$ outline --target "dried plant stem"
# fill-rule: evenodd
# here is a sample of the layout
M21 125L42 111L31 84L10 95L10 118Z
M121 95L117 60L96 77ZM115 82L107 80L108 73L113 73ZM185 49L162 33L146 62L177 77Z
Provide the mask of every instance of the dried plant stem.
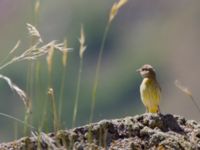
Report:
M57 131L59 128L60 123L59 125L59 119L57 111L56 103L55 99L55 95L53 90L51 87L48 92L51 102L52 106L53 115L53 119L54 131Z
M66 73L66 66L63 66L63 69L61 83L60 91L59 106L59 116L61 121L62 116L63 102L63 98L64 94L63 96L64 92L65 85Z
M38 23L40 10L40 0L36 0L35 2L34 11L34 24L37 25Z
M35 104L37 108L39 106L41 102L39 101L42 99L41 96L42 91L41 90L40 75L40 71L41 67L40 62L39 60L36 60L34 67L34 73L33 71L34 79L35 82L34 83L33 95L35 98ZM35 27L38 27L39 23L40 12L41 4L40 0L35 0L34 7L34 12L33 23Z
M106 38L111 24L111 20L110 22L109 20L104 31L103 38L102 37L102 42L101 44L99 53L98 58L96 69L94 81L92 92L92 96L91 107L90 114L89 123L92 123L94 114L95 107L96 101L96 96L99 79L99 76L101 65L102 60L103 52L105 46ZM92 127L93 126L89 127L89 131L88 131L89 133L87 138L90 143L92 143L93 136L92 133Z
M64 45L65 51L63 51L62 60L63 67L62 71L62 75L60 90L59 105L59 114L60 120L62 120L62 116L63 102L64 92L65 86L66 70L68 58L68 52L66 51L68 47L67 40L65 37L64 41Z
M26 77L27 81L26 80L27 85L26 86L28 87L26 87L28 94L29 92L30 97L33 97L34 81L34 77L33 75L35 71L35 66L34 62L31 62L30 67L28 67L27 74L27 79ZM24 122L28 123L32 120L30 119L31 115L30 117L31 113L28 111L26 111L25 114L24 118ZM31 37L31 46L29 47L33 47L35 45L33 44L37 42L37 38L35 37ZM25 125L24 127L24 135L27 135L28 133L28 129Z
M73 114L72 123L72 127L74 127L76 125L76 121L78 108L78 104L80 92L81 77L82 73L83 59L84 53L87 47L86 48L85 42L86 40L84 30L83 25L81 25L80 33L79 44L80 42L79 55L80 57L79 70L77 82L76 97L75 95L74 105Z
M192 95L189 95L190 98L197 109L200 114L200 108L196 101L195 100Z
M4 69L5 68L11 64L15 63L17 61L15 60L11 59L13 60L8 61L8 62L3 64L3 65L0 66L0 70Z
M105 44L105 43L109 29L111 24L113 20L116 16L120 8L128 2L128 0L119 0L118 2L114 3L110 11L110 12L108 20L104 33L102 41L100 48L99 54L98 56L98 60L96 68L95 77L93 86L91 108L89 122L91 123L93 121L94 109L95 109L96 97L97 90L99 79L99 74L101 66L102 57Z
M9 53L6 55L8 56L6 56L2 59L0 63L1 65L5 63L3 62L7 62L5 61L8 60L8 59L14 52L19 46L21 43L21 42L22 41L18 40L14 47L13 46L13 50L12 48Z
M180 81L176 80L175 79L175 83L174 81L176 87L182 91L184 93L189 96L189 97L192 101L195 106L199 112L200 114L200 107L199 106L193 97L193 95L191 91L185 86L182 85Z
M94 81L92 93L92 99L91 106L90 115L89 122L90 124L93 120L94 111L96 102L96 96L97 90L99 79L99 75L101 66L102 58L103 53L106 39L111 23L112 22L108 22L107 24L104 32L102 41L99 53L98 58L96 69Z
M25 92L12 82L11 79L5 76L0 74L0 79L2 79L7 82L7 83L11 89L13 91L17 93L22 101L23 101L26 111L27 114L30 114L32 109L32 106L31 99L29 99ZM17 119L14 117L13 117L2 113L0 114L5 116L19 121L19 119ZM26 120L22 122L25 124L29 124L30 123ZM28 129L27 126L24 126L24 129L28 130L26 129Z
M4 113L0 113L0 115L5 117L8 118L12 119L28 127L32 129L35 129L35 127L30 124L27 123L17 118L10 115Z
M33 97L33 83L34 83L33 79L33 75L32 75L34 71L33 72L34 66L33 62L31 62L31 66L29 68L28 66L27 75L26 81L27 79L26 84L27 82L26 87L27 85L26 90L29 94L31 96L29 97ZM26 110L24 118L24 122L29 123L30 119L30 115L31 115L29 111L27 110ZM28 135L28 130L27 126L24 126L24 135Z
M72 127L75 127L76 123L77 113L78 108L78 104L80 92L80 86L81 80L82 70L83 62L83 58L82 57L80 58L79 71L77 83L77 86L75 100L73 112Z

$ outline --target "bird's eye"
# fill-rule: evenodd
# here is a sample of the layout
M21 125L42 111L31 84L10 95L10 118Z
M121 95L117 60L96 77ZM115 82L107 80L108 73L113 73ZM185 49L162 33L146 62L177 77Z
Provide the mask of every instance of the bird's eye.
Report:
M147 69L146 68L142 68L142 71L146 71Z

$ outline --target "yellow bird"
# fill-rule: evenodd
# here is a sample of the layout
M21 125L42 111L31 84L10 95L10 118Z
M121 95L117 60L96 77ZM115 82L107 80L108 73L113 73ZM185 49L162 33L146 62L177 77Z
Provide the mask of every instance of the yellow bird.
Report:
M158 82L157 83L156 74L154 68L150 65L148 64L146 64L137 70L143 78L143 80L140 86L140 91L141 99L143 103L146 108L146 112L155 113L160 113L159 105L160 101L161 89Z

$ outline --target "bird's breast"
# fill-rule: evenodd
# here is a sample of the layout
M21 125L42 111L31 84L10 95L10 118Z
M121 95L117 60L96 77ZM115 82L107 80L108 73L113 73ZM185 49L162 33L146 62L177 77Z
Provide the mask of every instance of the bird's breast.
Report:
M145 103L147 105L155 105L156 103L156 106L159 102L160 98L160 89L158 84L156 80L154 79L144 78L140 86L140 90L141 98L144 104Z

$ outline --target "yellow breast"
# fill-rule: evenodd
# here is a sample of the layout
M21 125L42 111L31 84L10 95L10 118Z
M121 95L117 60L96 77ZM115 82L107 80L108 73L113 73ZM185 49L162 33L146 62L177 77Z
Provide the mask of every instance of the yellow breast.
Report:
M159 111L160 95L160 88L156 80L154 79L144 78L140 86L140 89L141 99L146 108L147 108L148 112L155 113Z

